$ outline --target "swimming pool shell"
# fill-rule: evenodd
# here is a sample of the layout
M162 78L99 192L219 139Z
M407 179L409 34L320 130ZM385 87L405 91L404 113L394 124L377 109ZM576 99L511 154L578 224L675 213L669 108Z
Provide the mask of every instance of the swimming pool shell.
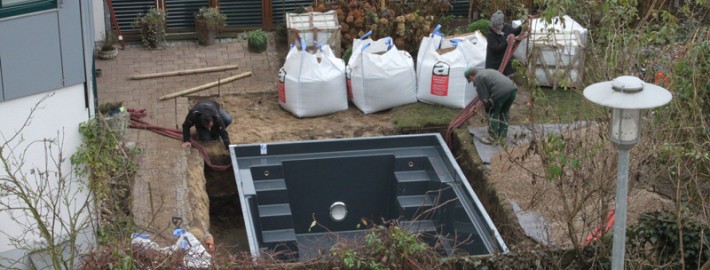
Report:
M463 254L480 255L507 252L507 247L439 134L421 134L378 137L243 145L231 145L230 151L251 253L255 256L266 250L277 251L284 260L304 261L317 256L320 250L328 250L335 242L350 239L362 238L373 224L380 224L385 220L397 220L401 226L421 235L423 240L433 246L443 255ZM331 207L338 204L339 217L331 217ZM313 227L314 219L319 224Z

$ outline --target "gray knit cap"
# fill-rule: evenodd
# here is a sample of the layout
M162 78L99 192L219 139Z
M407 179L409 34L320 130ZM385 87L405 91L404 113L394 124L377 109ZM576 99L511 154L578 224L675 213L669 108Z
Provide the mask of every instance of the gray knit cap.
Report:
M503 26L504 22L504 14L499 10L492 15L490 22L490 26L494 28L500 28Z

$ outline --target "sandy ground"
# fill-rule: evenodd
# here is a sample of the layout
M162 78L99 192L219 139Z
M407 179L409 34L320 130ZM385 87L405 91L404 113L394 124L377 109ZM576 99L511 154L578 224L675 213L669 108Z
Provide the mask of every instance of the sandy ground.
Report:
M276 92L260 93L221 97L222 103L234 117L235 121L229 128L230 138L233 144L246 144L266 142L312 140L322 139L378 136L394 133L394 129L389 112L378 113L365 115L351 104L350 109L325 116L299 119L289 112L284 110L278 105Z
M608 153L616 153L609 142L599 140L599 132L607 132L593 128L585 128L565 134L568 143L577 144L580 152L574 157L591 159L584 160L578 174L568 171L564 173L562 179L546 179L543 165L539 156L529 150L529 144L509 148L505 151L497 153L492 159L490 180L497 192L508 203L517 203L525 214L535 213L545 220L539 224L543 231L534 238L542 239L541 242L560 247L570 247L573 240L582 244L595 228L606 223L605 216L615 207L616 171L616 155ZM651 191L640 181L636 177L635 169L637 161L632 159L629 180L629 193L627 199L628 215L627 224L634 224L641 213L657 210L670 210L674 205L672 201Z

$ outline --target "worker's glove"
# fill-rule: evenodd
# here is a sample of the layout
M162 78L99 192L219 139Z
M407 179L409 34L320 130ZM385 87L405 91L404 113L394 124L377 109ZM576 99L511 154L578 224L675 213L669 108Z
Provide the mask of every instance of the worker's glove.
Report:
M483 100L485 112L489 114L492 113L493 110L495 105L494 104L493 100L491 98Z

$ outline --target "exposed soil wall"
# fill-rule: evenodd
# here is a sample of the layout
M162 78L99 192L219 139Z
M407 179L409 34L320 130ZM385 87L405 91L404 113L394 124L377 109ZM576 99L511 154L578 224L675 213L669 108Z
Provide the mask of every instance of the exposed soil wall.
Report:
M489 178L489 170L480 159L472 142L473 138L466 129L459 129L454 134L452 142L452 152L471 186L488 213L508 247L514 246L526 243L530 243L521 228L511 206L498 196L499 193L490 185Z

